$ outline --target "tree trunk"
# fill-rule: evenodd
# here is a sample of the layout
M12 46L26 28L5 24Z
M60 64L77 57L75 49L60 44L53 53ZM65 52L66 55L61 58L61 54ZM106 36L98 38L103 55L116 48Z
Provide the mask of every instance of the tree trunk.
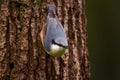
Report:
M47 54L44 50L39 34L42 27L45 24L47 13L45 9L46 5L46 1L42 0L0 0L0 80L89 80L90 74L88 56L88 54L86 42L87 37L86 32L86 26L85 9L84 5L85 1L83 0L53 0L53 1L57 7L57 12L58 18L61 22L64 27L65 30L68 38L69 47L65 55L62 56L58 58L53 57Z

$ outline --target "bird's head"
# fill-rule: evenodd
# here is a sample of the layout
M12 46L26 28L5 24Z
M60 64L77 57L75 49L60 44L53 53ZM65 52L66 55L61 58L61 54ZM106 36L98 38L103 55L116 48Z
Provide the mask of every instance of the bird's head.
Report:
M50 51L50 55L54 56L55 57L59 57L65 53L66 49L61 46L60 46L56 44L52 44L51 47Z

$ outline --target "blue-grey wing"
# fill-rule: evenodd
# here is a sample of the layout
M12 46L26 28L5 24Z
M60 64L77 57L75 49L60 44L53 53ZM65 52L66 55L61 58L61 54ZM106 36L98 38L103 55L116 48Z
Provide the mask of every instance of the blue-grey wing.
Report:
M57 20L57 23L56 32L57 30L56 34L57 34L55 39L54 39L57 44L60 44L64 46L68 46L67 38L64 30L62 25L61 24L59 20ZM58 36L57 37L57 35L58 35Z
M55 29L56 24L54 23L56 23L52 17L52 19L50 18L47 19L46 30L44 40L44 44L46 49L48 50L46 51L50 51L50 47L52 43L52 39L56 38L55 37L56 30Z

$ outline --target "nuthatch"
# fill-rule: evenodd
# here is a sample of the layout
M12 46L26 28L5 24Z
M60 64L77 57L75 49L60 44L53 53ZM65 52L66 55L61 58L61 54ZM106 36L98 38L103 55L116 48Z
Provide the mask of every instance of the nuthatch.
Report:
M46 26L43 27L40 34L42 42L47 53L55 57L59 57L63 54L64 54L68 46L68 43L66 35L62 25L61 24L57 17L56 12L56 6L51 4L49 4L47 5L48 13L47 19Z

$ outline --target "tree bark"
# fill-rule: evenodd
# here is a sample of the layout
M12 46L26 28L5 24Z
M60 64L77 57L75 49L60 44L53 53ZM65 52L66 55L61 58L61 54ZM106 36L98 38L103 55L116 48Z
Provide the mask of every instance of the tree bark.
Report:
M88 57L87 43L86 39L87 39L86 31L86 27L85 6L85 1L83 0L53 0L53 1L57 7L57 14L58 18L61 22L64 27L65 30L68 38L69 47L65 55L62 56L58 58L53 57L47 54L44 49L39 35L41 28L45 25L47 13L45 8L47 2L44 0L0 0L0 80L89 80L90 74L89 64Z

